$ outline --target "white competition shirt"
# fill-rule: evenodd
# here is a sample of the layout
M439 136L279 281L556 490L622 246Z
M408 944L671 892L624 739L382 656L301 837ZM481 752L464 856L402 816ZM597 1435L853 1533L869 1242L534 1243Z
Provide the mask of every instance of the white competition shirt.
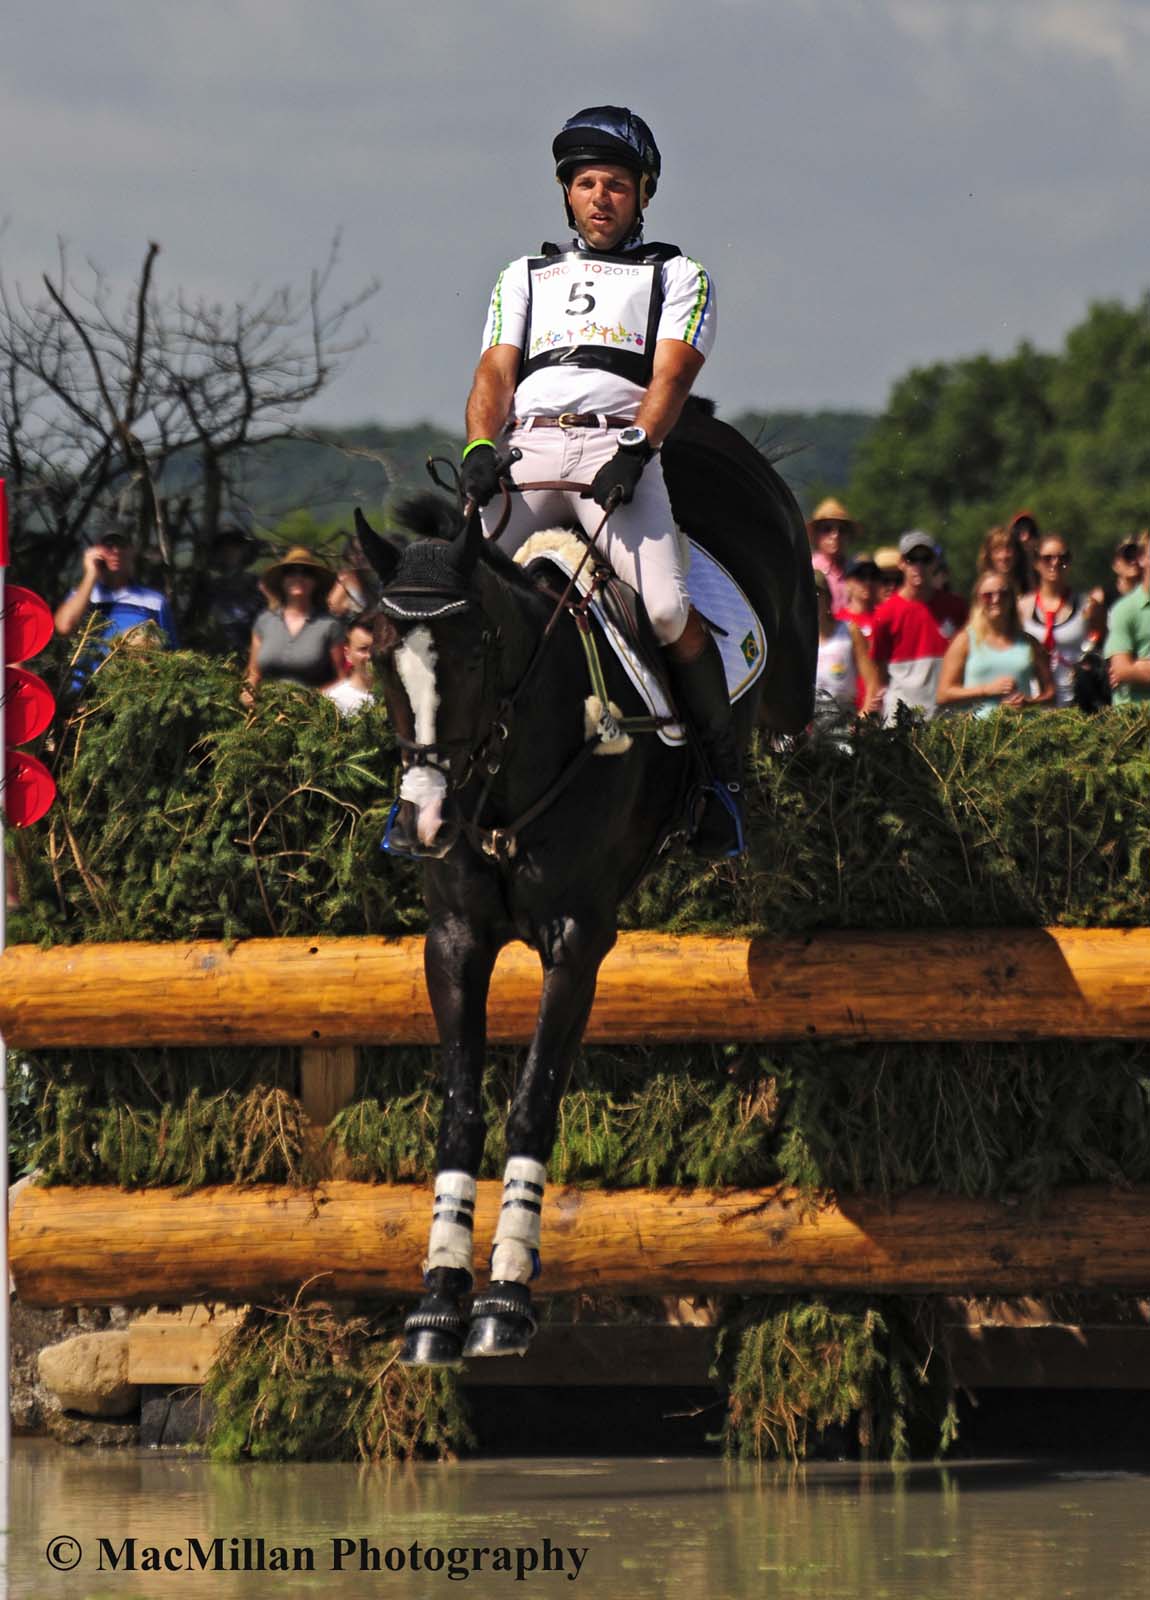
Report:
M342 716L347 717L354 716L367 705L373 703L375 697L371 692L359 688L346 679L322 689L321 693L333 701Z
M841 710L853 712L856 703L857 675L851 634L847 624L839 622L831 636L819 638L816 677L816 697L824 702L834 702Z
M590 346L642 358L650 353L648 318L653 273L662 274L662 301L653 340L682 340L706 358L713 346L716 332L715 288L702 264L681 254L663 262L642 262L640 251L632 264L623 256L568 255L518 258L501 272L491 297L483 338L483 350L506 343L526 351L527 360L545 353ZM578 365L574 360L540 367L523 378L515 393L516 418L574 411L635 417L645 386L603 367Z

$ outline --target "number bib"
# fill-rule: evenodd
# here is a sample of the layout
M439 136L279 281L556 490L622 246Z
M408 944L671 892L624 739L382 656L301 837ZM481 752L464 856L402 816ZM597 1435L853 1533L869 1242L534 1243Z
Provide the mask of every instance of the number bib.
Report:
M644 387L650 382L658 322L662 304L662 263L657 260L637 260L632 256L570 254L532 259L528 265L529 305L526 342L519 380L545 366L563 363L607 370Z

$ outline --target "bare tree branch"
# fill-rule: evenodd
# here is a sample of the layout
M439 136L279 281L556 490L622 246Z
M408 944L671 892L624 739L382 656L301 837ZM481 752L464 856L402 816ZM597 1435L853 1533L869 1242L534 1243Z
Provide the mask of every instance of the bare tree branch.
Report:
M55 271L42 277L46 295L33 299L0 278L0 463L11 479L21 541L34 540L55 573L74 556L83 528L98 511L131 504L142 533L155 536L169 586L201 562L220 524L225 502L238 502L243 453L258 445L296 436L296 416L325 387L366 335L349 332L352 317L378 289L374 282L341 302L329 303L329 290L340 252L337 235L324 262L298 290L288 285L253 292L230 307L178 290L157 295L154 279L160 245L151 242L124 304L102 271L90 262L83 286L74 280L62 242ZM198 462L198 482L188 486L190 463Z
M136 334L125 409L125 421L129 426L135 419L135 409L143 374L143 368L147 328L147 302L155 258L160 250L159 244L153 240L150 244L141 272L136 302Z

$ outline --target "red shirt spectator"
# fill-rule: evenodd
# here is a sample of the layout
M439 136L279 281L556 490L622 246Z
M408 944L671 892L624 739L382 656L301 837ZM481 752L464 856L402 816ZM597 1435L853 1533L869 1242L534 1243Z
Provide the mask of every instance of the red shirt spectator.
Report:
M965 622L968 608L960 596L933 590L932 581L937 555L932 541L924 533L913 531L903 535L898 546L904 585L877 608L872 622L871 653L887 691L885 701L886 721L894 722L899 703L923 711L928 718L934 714L941 663L952 637Z

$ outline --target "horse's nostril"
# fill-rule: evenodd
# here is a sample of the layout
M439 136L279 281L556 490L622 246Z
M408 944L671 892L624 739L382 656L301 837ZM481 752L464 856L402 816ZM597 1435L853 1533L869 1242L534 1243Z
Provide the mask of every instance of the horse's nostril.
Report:
M458 840L462 830L458 817L453 815L439 821L433 832L425 826L427 819L413 803L400 799L387 833L387 848L394 854L417 857L425 860L439 859L448 853Z

